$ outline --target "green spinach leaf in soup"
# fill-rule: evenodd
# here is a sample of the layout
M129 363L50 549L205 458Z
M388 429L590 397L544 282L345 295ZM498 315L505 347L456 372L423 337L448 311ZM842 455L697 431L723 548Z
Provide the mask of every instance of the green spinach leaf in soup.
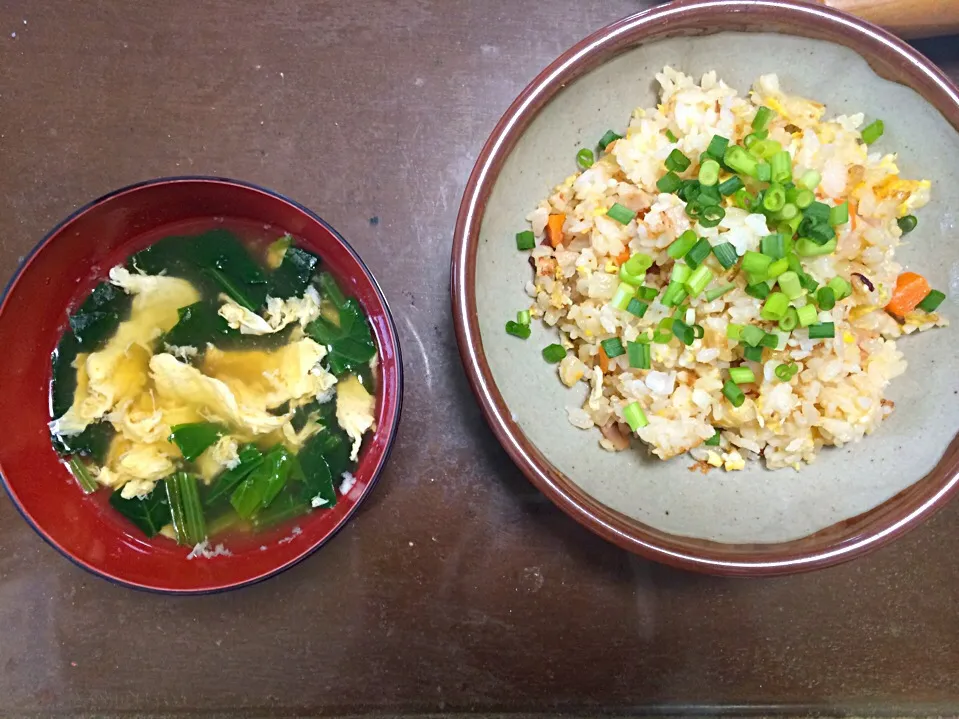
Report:
M147 537L151 538L157 535L163 527L172 521L172 515L167 496L165 481L161 480L156 485L150 494L142 498L123 499L120 490L114 491L110 498L111 506L141 529Z
M77 385L77 371L74 363L79 350L79 344L71 329L66 329L51 357L52 375L50 392L51 396L51 416L56 419L62 416L72 405Z
M321 506L324 510L336 506L337 500L333 480L333 474L324 453L324 443L319 434L310 437L296 456L302 471L308 495L311 499L317 497L325 501Z
M267 276L237 237L225 229L215 229L197 236L173 236L162 239L132 256L129 262L131 269L150 274L164 273L186 279L195 284L208 299L212 299L220 292L224 292L239 304L255 312L263 306L270 287Z
M101 282L94 289L78 309L69 316L70 329L77 341L78 352L92 352L100 349L115 332L120 322L129 314L132 298L121 289L108 282Z
M290 246L284 253L282 263L272 275L270 296L285 299L302 296L310 284L312 278L319 264L319 258L312 254L294 246Z
M217 345L222 341L240 333L230 328L225 319L218 314L217 307L211 302L205 300L177 309L179 318L178 323L165 334L162 339L163 343L176 346L192 346L198 349L203 348L208 343Z
M92 458L97 464L102 465L106 458L111 443L116 433L111 423L107 421L100 421L88 425L84 431L75 435L53 435L53 442L55 450L61 455L78 455Z

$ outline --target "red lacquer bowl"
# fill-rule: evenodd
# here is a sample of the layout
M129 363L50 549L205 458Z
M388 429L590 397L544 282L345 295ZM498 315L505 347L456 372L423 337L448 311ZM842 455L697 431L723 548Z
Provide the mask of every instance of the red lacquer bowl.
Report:
M297 203L253 185L218 178L186 177L154 180L117 190L83 207L54 228L24 260L7 287L0 305L0 345L6 348L0 363L5 390L0 395L0 416L4 416L8 434L0 445L0 469L4 486L21 514L44 539L81 567L106 578L136 588L175 593L204 593L234 588L265 579L297 563L330 539L348 520L373 487L388 458L399 422L402 394L402 365L397 334L388 305L375 279L349 244L318 216ZM253 236L278 236L288 231L305 247L317 254L349 294L355 296L368 314L379 351L380 369L376 400L376 432L365 439L353 488L331 510L315 512L269 532L229 537L224 543L230 555L187 559L190 550L161 537L149 540L107 505L108 491L85 497L53 451L47 429L50 356L66 324L68 308L77 305L114 264L163 236L200 231L218 226Z

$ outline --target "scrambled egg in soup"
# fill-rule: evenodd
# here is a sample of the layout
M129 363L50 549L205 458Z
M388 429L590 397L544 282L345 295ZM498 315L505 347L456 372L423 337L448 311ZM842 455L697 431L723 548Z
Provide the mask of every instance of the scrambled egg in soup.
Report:
M284 238L268 248L264 271L235 239L218 236L213 260L206 245L176 245L195 252L189 263L209 262L217 270L204 274L152 247L109 272L109 285L123 291L125 298L104 285L71 318L71 326L54 356L54 382L75 381L71 404L49 423L56 448L70 459L70 468L86 492L104 486L115 492L110 502L151 536L161 532L185 543L206 541L205 512L215 510L252 525L336 504L334 477L351 476L365 434L374 429L375 348L365 317L356 301L345 297L330 276L315 272L319 261ZM96 342L95 330L104 335L112 320L116 325L109 337ZM199 506L201 528L187 520ZM98 454L95 436L107 436ZM180 498L185 512L177 527ZM142 271L141 262L159 273Z

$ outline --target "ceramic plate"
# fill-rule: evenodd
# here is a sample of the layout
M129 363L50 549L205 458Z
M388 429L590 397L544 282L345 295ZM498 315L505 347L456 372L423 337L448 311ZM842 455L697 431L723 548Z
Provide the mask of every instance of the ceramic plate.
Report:
M529 303L523 288L532 275L525 254L516 252L514 234L527 227L524 216L574 169L573 158L579 147L592 147L607 128L624 128L634 107L656 105L656 74L667 64L697 77L712 69L743 94L761 73L778 73L783 91L825 102L828 115L859 112L886 121L881 149L898 152L902 175L933 181L932 201L921 212L921 226L896 255L905 266L923 269L933 286L946 289L951 299L942 307L947 316L959 316L959 243L954 242L959 228L959 98L954 87L929 62L888 34L835 11L791 2L698 2L642 13L601 30L563 55L533 82L504 116L480 156L461 206L453 255L453 302L461 354L472 386L497 436L530 479L572 516L614 542L653 558L704 571L753 574L795 571L842 561L891 538L919 521L957 489L959 405L954 327L904 338L899 345L910 365L905 375L894 380L888 392L897 409L875 434L856 444L824 449L816 462L801 469L771 472L754 463L741 473L692 473L688 456L665 463L650 457L637 441L629 452L607 453L598 446L598 432L577 430L566 420L566 408L584 402L585 384L566 390L539 352L557 336L537 322L528 342L506 336L503 324Z

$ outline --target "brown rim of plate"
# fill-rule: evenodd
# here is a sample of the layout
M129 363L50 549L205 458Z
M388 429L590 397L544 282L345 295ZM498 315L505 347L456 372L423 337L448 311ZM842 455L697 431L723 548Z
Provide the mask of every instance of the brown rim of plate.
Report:
M555 468L526 437L515 422L494 381L483 348L476 309L475 268L480 224L491 189L504 161L534 117L566 85L638 42L680 35L708 34L720 31L777 31L835 42L859 52L879 76L913 88L942 113L949 123L959 131L959 90L927 59L893 35L860 19L826 7L789 0L694 0L654 8L628 17L604 27L573 46L542 71L508 108L482 149L468 181L457 217L451 261L451 299L459 353L472 389L494 434L526 477L555 504L582 525L611 542L642 556L681 568L713 574L748 576L766 576L808 571L841 563L884 545L929 517L959 491L959 435L952 441L937 466L923 478L874 509L801 539L773 544L724 544L665 533L629 518L595 501Z

